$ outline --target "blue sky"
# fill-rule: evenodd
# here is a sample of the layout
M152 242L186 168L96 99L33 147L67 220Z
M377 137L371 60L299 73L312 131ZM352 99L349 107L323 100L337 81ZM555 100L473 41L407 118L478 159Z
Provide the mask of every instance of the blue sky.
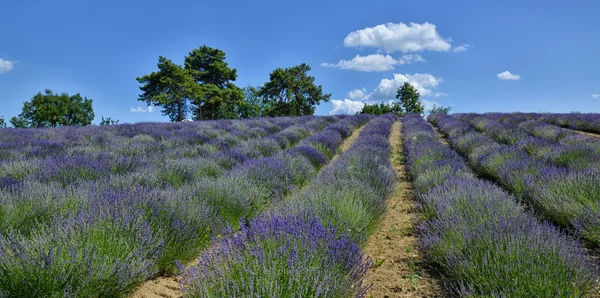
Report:
M317 107L316 114L353 112L365 102L393 100L397 85L408 81L418 86L425 102L452 106L452 112L480 112L493 111L600 112L600 22L598 1L356 1L176 1L2 0L0 5L0 115L9 118L19 113L23 102L48 87L55 92L79 93L92 99L97 124L103 115L123 122L168 121L156 108L150 113L145 104L138 101L139 85L135 78L155 70L159 54L180 64L191 50L205 44L226 51L228 64L238 70L237 86L264 85L272 69L306 63L312 67L311 74L334 99ZM133 112L139 107L146 112Z

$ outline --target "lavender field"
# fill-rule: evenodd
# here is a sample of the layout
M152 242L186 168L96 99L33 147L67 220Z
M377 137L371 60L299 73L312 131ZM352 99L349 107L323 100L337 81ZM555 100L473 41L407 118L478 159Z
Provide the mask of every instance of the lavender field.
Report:
M418 254L428 269L438 272L447 297L598 297L600 241L600 137L600 114L432 114L425 118L417 114L397 115L312 116L163 123L149 123L34 129L0 129L0 297L130 297L143 283L161 276L176 276L182 297L371 297L364 277L378 266L363 250L370 236L377 231L399 178L393 162L404 163L414 191L414 210L421 219L417 224ZM393 148L392 131L401 122L401 148ZM391 160L393 150L401 151L402 160Z

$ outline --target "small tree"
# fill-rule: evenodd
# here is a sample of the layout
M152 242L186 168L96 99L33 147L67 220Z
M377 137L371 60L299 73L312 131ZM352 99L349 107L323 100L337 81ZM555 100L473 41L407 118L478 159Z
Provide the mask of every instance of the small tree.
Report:
M80 93L70 96L66 93L59 94L53 93L50 89L46 89L43 93L39 92L29 102L25 102L21 112L17 117L13 117L10 122L15 127L47 127L70 126L83 126L91 124L94 117L94 113L92 107L92 99L81 97Z
M224 51L216 48L212 48L204 45L199 48L192 51L185 58L185 69L190 72L195 81L198 85L200 92L195 93L193 97L194 109L193 115L195 120L233 118L237 118L238 116L235 111L236 107L241 104L243 97L243 91L233 83L237 78L237 70L229 67L228 63L225 62L226 56Z
M0 116L0 128L6 128L7 126L5 121L4 116Z
M403 106L406 113L414 113L423 114L425 109L420 100L420 95L418 91L409 83L405 82L402 86L398 88L396 98L398 98Z
M23 118L19 116L13 116L10 120L11 125L15 128L26 128L30 127L28 121Z
M176 64L164 57L160 56L157 66L159 70L135 79L144 86L139 87L143 93L138 97L138 101L142 101L148 104L161 107L162 116L168 116L171 121L183 121L186 117L189 111L188 99L197 97L200 92L199 87L195 82L191 72Z
M257 93L263 100L263 103L268 106L268 110L265 111L265 115L274 117L283 116L296 116L313 115L315 110L315 105L319 105L321 101L328 102L332 94L323 93L322 86L314 84L315 78L306 73L312 69L309 65L303 63L293 67L283 69L279 67L270 73L270 80L261 87Z
M109 117L106 118L102 117L102 119L100 123L101 126L113 125L118 124L119 120L113 120Z
M434 105L429 111L429 113L433 114L437 113L448 114L451 109L451 107L446 107L442 106L438 107L434 104Z

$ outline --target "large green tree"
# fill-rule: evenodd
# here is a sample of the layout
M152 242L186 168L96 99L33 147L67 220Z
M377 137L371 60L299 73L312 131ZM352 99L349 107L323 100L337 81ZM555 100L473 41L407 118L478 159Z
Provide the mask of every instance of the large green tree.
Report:
M92 100L82 96L78 93L74 95L70 96L66 93L56 94L49 89L45 89L44 93L38 92L29 102L25 102L23 106L22 111L17 117L13 117L10 122L15 127L47 127L70 126L83 126L91 124L94 118L94 114L92 106Z
M196 93L193 99L194 109L193 116L195 120L232 118L238 118L235 112L236 106L240 105L244 96L243 91L233 83L237 78L237 70L230 68L225 60L226 56L224 51L204 45L199 48L192 51L185 58L185 69L189 71L198 85L200 91Z
M406 113L414 113L423 114L425 109L420 100L420 95L418 91L409 83L405 82L402 86L398 88L396 98L398 98L403 106Z
M283 69L279 67L270 73L270 81L266 82L258 91L257 94L269 108L265 111L265 115L274 117L281 116L294 116L313 115L315 110L315 105L319 105L321 101L328 102L332 94L324 94L321 85L318 86L314 84L315 78L306 73L312 69L309 65L303 63L296 66Z
M139 89L144 92L138 96L138 100L145 102L149 105L157 106L161 108L162 115L169 117L171 121L183 121L187 117L190 108L189 99L198 97L201 91L199 87L195 82L193 77L190 71L174 63L170 60L160 55L157 66L159 70L135 79L143 85Z

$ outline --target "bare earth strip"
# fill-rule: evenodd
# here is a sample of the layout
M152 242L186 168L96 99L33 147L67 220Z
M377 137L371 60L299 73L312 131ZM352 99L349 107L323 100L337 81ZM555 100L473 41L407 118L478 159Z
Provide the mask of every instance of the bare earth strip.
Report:
M372 258L373 264L367 275L365 283L374 285L366 296L376 298L399 297L445 297L439 277L428 271L428 265L420 256L418 249L415 228L419 215L414 209L414 191L408 180L403 163L401 126L401 122L395 122L390 137L393 152L391 157L393 166L399 178L393 195L388 199L386 211L377 232L371 236L365 249L365 253Z
M597 138L600 138L600 134L591 133L582 131L574 130L577 132L581 134Z
M159 277L155 279L147 281L140 286L129 298L178 298L183 297L183 293L179 290L178 277ZM353 132L344 142L341 147L341 153L349 149L365 126L364 125ZM196 260L188 265L188 267L195 264L198 261ZM340 155L338 154L333 157L332 162Z

